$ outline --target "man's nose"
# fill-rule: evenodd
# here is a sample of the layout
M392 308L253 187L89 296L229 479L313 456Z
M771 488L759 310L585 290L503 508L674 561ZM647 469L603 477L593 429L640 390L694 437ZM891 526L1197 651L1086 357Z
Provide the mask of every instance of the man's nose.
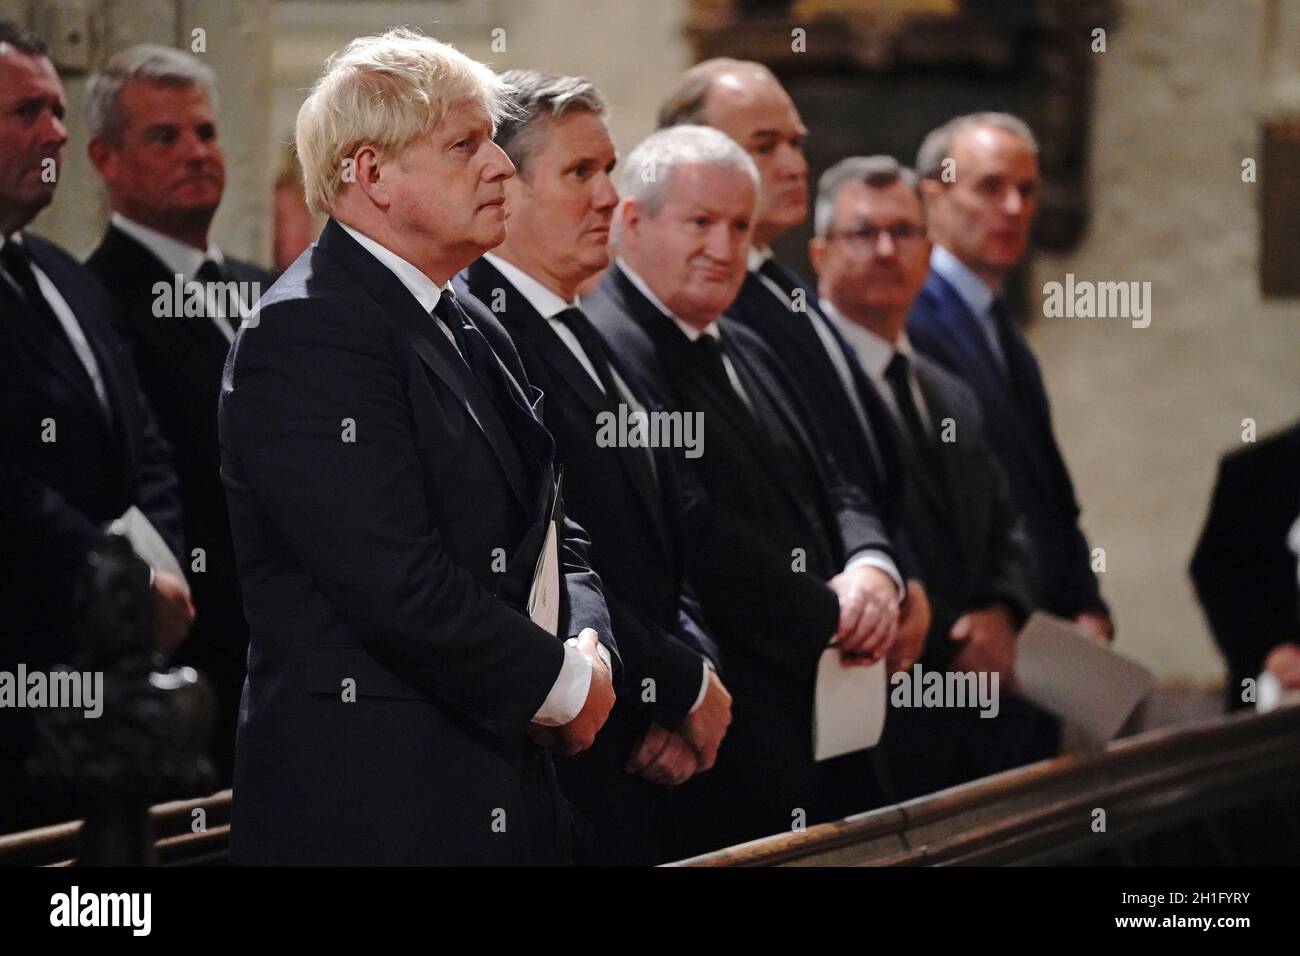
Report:
M619 196L608 174L601 172L592 197L592 205L595 210L603 212L614 209L618 205Z
M1015 188L1008 189L1004 201L1004 211L1009 215L1019 215L1024 212L1026 205L1026 201L1019 190Z
M802 149L788 143L783 143L778 148L778 167L780 175L784 178L793 178L806 176L809 168L807 160Z
M194 131L189 131L184 138L184 150L183 159L188 162L201 163L211 158L217 148L217 140L215 136L205 137Z
M874 249L875 254L877 258L885 259L892 258L897 254L897 244L895 239L888 229L881 229L878 234Z
M48 115L49 119L43 131L42 139L46 146L63 147L69 139L66 126L60 118L51 111Z
M706 236L705 251L709 257L720 263L729 263L736 254L740 241L734 235L728 223L718 223L709 230Z
M503 181L514 176L516 171L515 166L506 153L494 142L489 141L485 144L489 152L483 171L483 178L489 182Z

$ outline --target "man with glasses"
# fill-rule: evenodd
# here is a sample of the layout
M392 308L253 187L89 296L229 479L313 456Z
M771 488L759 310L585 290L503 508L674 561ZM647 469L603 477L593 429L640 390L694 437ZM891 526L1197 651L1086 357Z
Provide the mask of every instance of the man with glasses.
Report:
M913 350L904 329L910 308L928 275L930 250L915 174L887 156L847 158L827 171L820 179L810 256L819 277L820 307L845 338L892 418L906 466L904 518L897 542L905 562L919 572L932 603L933 619L920 664L924 670L999 673L997 715L989 717L975 708L898 708L889 713L883 743L897 796L905 799L1016 766L1032 757L1036 714L1028 703L1013 696L1015 636L1032 606L1029 585L1029 549L1024 520L1011 500L1008 483L985 438L978 399L958 378Z

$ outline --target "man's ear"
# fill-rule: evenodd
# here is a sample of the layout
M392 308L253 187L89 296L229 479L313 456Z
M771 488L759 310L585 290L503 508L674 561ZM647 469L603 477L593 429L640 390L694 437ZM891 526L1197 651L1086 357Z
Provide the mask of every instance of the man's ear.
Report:
M103 179L108 180L114 175L116 166L116 152L102 137L93 137L87 145L87 155L97 172Z
M814 272L819 278L822 271L822 266L827 247L826 239L822 237L814 236L809 239L808 248L809 260Z
M385 210L391 205L392 199L384 173L388 160L378 152L374 146L366 144L358 147L351 156L344 158L344 182L353 181L375 206Z
M621 218L621 230L624 235L637 233L644 217L642 208L638 200L633 197L626 197L621 202L620 207L615 214Z

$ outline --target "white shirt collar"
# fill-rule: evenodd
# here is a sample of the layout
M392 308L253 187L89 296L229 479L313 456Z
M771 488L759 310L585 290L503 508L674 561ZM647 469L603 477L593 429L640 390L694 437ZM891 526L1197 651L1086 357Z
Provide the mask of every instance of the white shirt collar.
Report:
M824 297L819 301L823 312L845 337L865 370L875 380L883 382L885 371L895 352L902 353L908 360L910 366L915 360L915 355L905 330L900 333L897 341L893 344L865 327L846 318L830 300Z
M933 247L930 261L931 269L950 284L974 314L982 319L986 318L996 295L994 290L955 256L945 248L937 244Z
M417 267L377 242L344 223L339 222L340 226L361 245L393 273L427 312L431 313L439 301L444 291L454 293L450 281L440 287Z
M179 274L188 279L194 276L205 261L210 259L220 264L225 260L221 252L214 244L209 243L207 251L199 250L151 228L138 223L116 211L110 216L112 225L141 244L158 258L169 271Z
M758 271L766 261L772 258L774 253L770 246L760 249L751 245L747 251L748 271L752 273Z
M703 329L699 329L676 316L662 303L645 282L620 256L615 259L615 263L623 272L629 280L665 317L669 318L691 342L704 335L720 340L720 332L717 318Z
M577 298L567 302L557 294L513 264L490 252L483 255L516 289L543 318L550 319L559 313L570 308L578 308L579 304Z

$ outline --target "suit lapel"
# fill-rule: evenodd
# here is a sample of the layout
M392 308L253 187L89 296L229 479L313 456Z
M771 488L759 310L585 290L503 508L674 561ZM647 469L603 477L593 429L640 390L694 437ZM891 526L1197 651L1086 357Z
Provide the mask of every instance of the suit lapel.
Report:
M36 354L77 393L93 412L93 417L107 429L109 425L90 376L54 312L53 305L46 301L49 316L33 315L25 302L13 296L6 286L5 294L12 297L15 311L12 324L29 343ZM85 317L93 305L84 302L71 283L61 281L61 264L46 256L40 244L24 233L24 238L33 262L54 284L68 306L91 347L110 403L113 399L113 390L109 384L113 377L113 369L106 365L103 346L97 348L96 337Z
M107 271L122 276L129 289L152 289L159 283L167 284L169 297L176 281L175 274L149 249L111 224L99 251L107 260ZM182 308L180 314L171 317L157 318L150 314L133 323L138 330L158 329L149 338L167 343L169 350L175 346L175 338L165 333L173 328L185 339L204 344L219 344L228 350L230 343L206 315L187 316ZM234 329L238 327L238 317L232 317ZM182 307L186 297L182 286Z
M1010 439L1021 447L1023 453L1033 457L1035 453L1025 429L1008 424L1025 422L1025 416L1009 395L1006 381L998 367L996 359L976 317L953 287L933 271L930 279L943 303L936 312L945 326L944 335L953 345L957 358L954 364L989 409L987 416L990 429L1001 424L1009 434Z
M481 258L469 267L466 274L470 290L482 301L489 290L501 289L506 299L506 309L498 315L513 337L548 367L551 380L563 383L591 414L593 423L600 412L618 413L617 406L623 396L605 396L574 354L555 332L550 324L514 286L486 259ZM640 496L657 531L665 554L671 554L667 530L662 524L661 497L651 460L654 448L640 449L618 449L617 459ZM606 349L605 358L613 370L626 382L630 381L610 351Z
M337 222L331 219L322 232L318 245L357 277L361 285L403 332L419 358L460 400L469 416L484 434L500 464L509 484L526 513L530 513L536 502L518 450L491 398L483 390L453 344L437 327L437 320L424 310L397 277L349 236Z
M943 472L924 484L957 537L961 553L968 556L979 553L972 537L974 530L970 521L968 509L962 506L962 501L971 492L968 486L971 476L965 467L964 450L960 440L953 442L937 441L938 456ZM915 367L918 382L933 426L948 417L958 422L958 411L948 407L941 391L936 387L923 366L919 362Z
M789 399L780 390L773 387L768 377L746 351L733 346L728 353L747 393L755 400L761 402L771 414L764 415L762 406L755 408L756 420L752 427L762 427L756 419L763 418L770 420L773 426L782 426L790 436L796 452L801 453L814 473L819 486L825 488L827 484L821 460L796 411L788 405ZM776 443L769 440L767 447L759 444L761 461L774 478L776 484L798 508L802 508L789 485L788 480L777 468L772 456Z

